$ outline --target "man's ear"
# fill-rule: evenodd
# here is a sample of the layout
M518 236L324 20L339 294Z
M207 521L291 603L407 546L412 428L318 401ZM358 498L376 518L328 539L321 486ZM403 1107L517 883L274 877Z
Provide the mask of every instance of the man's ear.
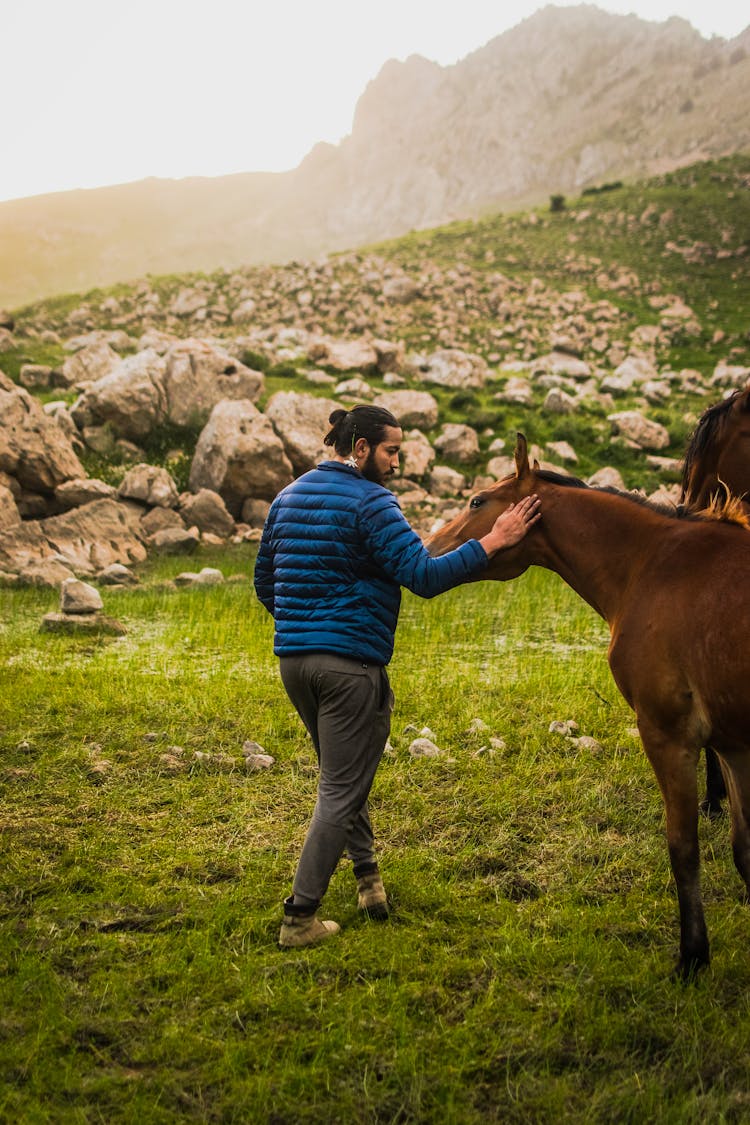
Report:
M356 458L363 460L367 458L370 452L370 445L366 438L362 437L358 437L354 443L353 452Z

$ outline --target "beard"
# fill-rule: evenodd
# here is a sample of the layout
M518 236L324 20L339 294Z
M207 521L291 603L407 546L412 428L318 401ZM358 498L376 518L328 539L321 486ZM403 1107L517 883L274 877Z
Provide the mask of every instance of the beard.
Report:
M360 471L363 477L372 482L384 485L388 478L394 474L394 470L389 469L385 474L379 471L376 464L373 451L370 451L366 460Z

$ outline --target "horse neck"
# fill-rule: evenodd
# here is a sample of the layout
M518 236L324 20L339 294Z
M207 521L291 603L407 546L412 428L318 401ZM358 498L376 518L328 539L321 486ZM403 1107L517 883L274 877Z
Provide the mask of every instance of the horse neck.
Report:
M538 489L542 500L541 551L537 563L554 571L604 618L611 624L625 595L652 554L657 538L664 533L665 516L624 497L596 490L562 486Z

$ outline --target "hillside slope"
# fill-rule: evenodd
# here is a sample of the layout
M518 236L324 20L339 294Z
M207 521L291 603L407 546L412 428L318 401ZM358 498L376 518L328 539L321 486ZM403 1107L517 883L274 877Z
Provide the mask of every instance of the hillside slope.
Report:
M144 274L217 268L311 256L498 208L538 203L552 193L575 191L601 181L654 174L705 158L750 149L750 32L730 42L716 38L706 41L685 21L674 18L660 24L606 13L590 5L561 9L549 6L450 68L419 58L388 62L359 99L351 135L338 146L317 145L295 171L279 174L245 174L213 179L151 180L115 187L0 203L0 305L15 305L59 292L78 290Z

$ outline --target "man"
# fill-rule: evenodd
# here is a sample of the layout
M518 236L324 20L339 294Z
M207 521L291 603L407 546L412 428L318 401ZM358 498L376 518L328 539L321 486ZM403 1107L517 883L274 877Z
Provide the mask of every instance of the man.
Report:
M347 852L357 881L359 909L371 917L388 918L388 901L376 860L367 800L389 733L393 698L385 668L392 656L402 585L422 597L433 597L479 574L494 553L518 542L539 517L539 501L534 495L505 511L482 541L472 540L442 557L431 558L403 515L393 494L382 484L399 469L402 429L391 412L369 405L333 411L325 444L334 448L332 457L285 488L272 503L263 533L255 570L255 591L275 620L274 652L279 656L281 677L288 694L313 740L320 769L316 804L294 878L292 895L285 900L279 943L284 948L311 945L340 931L336 922L318 919L317 910L342 853Z

